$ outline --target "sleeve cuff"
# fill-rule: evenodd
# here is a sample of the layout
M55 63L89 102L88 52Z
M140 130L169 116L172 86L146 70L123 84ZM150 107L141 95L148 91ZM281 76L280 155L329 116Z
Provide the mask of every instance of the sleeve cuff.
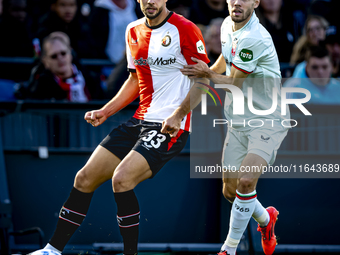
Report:
M136 73L136 69L127 68L127 71L132 73Z
M250 72L238 67L233 63L232 62L232 66L233 66L238 70L243 72L247 74L250 74L254 72L252 71Z

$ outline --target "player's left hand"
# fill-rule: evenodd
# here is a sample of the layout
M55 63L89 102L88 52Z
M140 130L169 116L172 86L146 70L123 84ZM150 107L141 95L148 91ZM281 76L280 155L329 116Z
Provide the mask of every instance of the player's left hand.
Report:
M175 115L171 115L171 116L167 118L162 122L162 126L161 133L167 133L171 136L169 137L176 137L180 129L181 125L181 119L180 119L176 116Z
M183 75L187 75L190 78L210 78L210 73L211 71L207 64L201 60L200 60L196 58L192 57L192 61L196 62L198 64L192 65L186 65L181 69L179 70L181 71Z

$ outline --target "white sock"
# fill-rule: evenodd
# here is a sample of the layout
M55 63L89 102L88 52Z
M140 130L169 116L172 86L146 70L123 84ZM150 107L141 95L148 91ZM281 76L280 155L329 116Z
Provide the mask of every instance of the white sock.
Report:
M259 223L260 227L264 227L267 226L270 220L270 217L268 212L267 211L257 199L256 198L255 205L255 209L252 215L253 218Z
M61 254L63 252L61 251L60 251L48 243L47 244L44 248L45 249L49 249L57 252Z
M253 213L255 208L256 195L256 191L246 194L242 194L236 190L236 197L232 205L232 208L230 218L229 231L226 240L221 249L223 251L227 251L230 255L235 255L236 250L238 245Z

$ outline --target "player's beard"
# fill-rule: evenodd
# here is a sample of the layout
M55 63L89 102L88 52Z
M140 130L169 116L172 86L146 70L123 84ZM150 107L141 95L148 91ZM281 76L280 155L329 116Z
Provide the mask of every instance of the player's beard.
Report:
M247 19L248 19L249 16L252 15L252 11L253 13L252 9L248 9L244 14L242 17L236 17L232 15L231 16L232 21L236 23L241 23Z
M142 11L145 16L149 19L154 19L158 17L162 12L164 8L164 6L161 6L155 13L151 14L151 15L147 13L147 8L150 8L150 6L147 7L142 10Z

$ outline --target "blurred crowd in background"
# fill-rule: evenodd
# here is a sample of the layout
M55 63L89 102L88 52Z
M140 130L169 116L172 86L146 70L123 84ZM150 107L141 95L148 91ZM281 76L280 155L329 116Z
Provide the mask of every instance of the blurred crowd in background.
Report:
M125 30L129 23L144 16L136 0L0 0L0 100L31 99L54 100L64 100L74 102L84 102L112 98L128 76L125 54ZM340 0L261 0L260 5L255 11L260 22L272 36L281 65L282 77L289 78L282 86L307 88L312 94L311 104L340 104L338 97L340 93L340 20L337 15ZM168 9L184 16L196 24L201 29L205 40L208 55L212 65L221 53L220 28L224 19L229 15L226 0L168 0L167 5ZM81 59L105 59L110 65L82 65ZM28 64L20 57L29 57L35 60ZM292 93L292 97L300 97Z

